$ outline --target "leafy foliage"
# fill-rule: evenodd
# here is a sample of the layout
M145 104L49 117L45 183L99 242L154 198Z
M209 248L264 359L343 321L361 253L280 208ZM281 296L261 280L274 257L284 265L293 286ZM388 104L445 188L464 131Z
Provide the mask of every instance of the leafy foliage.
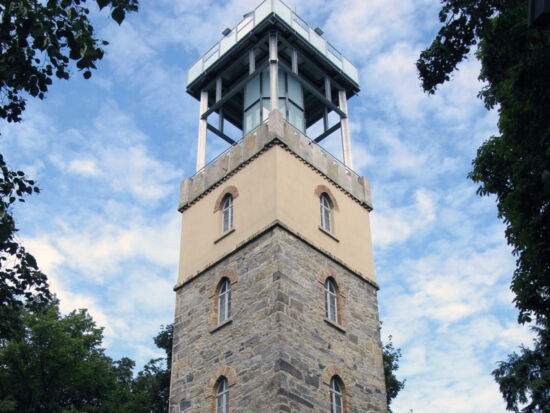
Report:
M70 62L73 61L86 79L91 76L91 70L96 68L95 63L102 58L104 53L102 47L109 44L94 37L94 29L88 17L90 11L86 6L87 0L0 0L0 7L0 117L12 122L18 122L25 107L25 93L43 99L54 77L61 79L70 79ZM101 9L108 6L111 8L111 16L119 25L123 21L127 12L138 11L138 0L97 0L97 4Z
M34 182L26 177L22 171L13 171L9 169L1 154L0 156L0 167L1 171L0 180L0 340L11 337L19 326L19 314L24 302L34 297L34 302L48 301L51 297L48 287L46 276L39 271L36 261L19 243L16 237L17 231L12 213L13 205L17 202L24 202L24 196L39 192Z
M165 364L166 359L152 359L134 379L133 372L135 363L127 357L115 362L105 354L102 345L103 336L102 329L98 328L86 310L74 311L65 316L61 315L56 300L37 310L23 310L21 318L24 327L15 336L0 345L0 412L63 412L164 413L168 412L168 402L170 370ZM171 337L171 326L167 326L158 336Z
M132 390L134 399L132 408L134 412L152 413L168 413L171 366L173 335L173 324L161 327L161 331L154 339L155 345L166 352L166 358L161 358L150 360L138 374L133 383Z
M19 122L25 108L25 94L43 99L54 77L65 79L70 78L71 60L86 78L90 77L96 61L103 57L102 47L108 43L95 38L93 28L88 18L89 11L85 6L87 0L0 0L0 117L10 122ZM13 207L16 202L24 202L24 197L39 191L34 182L26 177L23 171L12 171L0 155L0 256L0 340L12 337L20 322L20 310L28 299L35 305L48 302L51 297L45 275L40 272L35 258L22 246L16 236L17 231L13 215ZM138 0L96 0L99 8L110 7L112 18L120 24L124 19L126 12L137 11Z
M520 349L520 354L512 353L505 362L500 362L498 367L493 373L497 382L499 383L501 391L506 402L508 410L519 411L518 405L525 406L522 411L529 412L544 412L548 408L548 404L543 405L540 401L548 401L550 398L550 389L548 385L548 375L550 371L550 334L548 329L544 329L536 328L539 337L535 342L534 348L530 349L523 346Z
M388 336L388 342L383 346L382 350L385 380L387 400L388 412L392 413L390 406L392 401L405 386L405 380L401 381L397 379L396 372L400 366L398 364L401 357L401 350L394 347L392 341L392 336Z
M16 337L0 348L0 364L3 368L0 372L0 399L15 402L16 411L35 412L59 412L65 409L75 409L79 411L96 411L116 386L111 361L100 346L102 339L102 330L98 328L85 310L74 311L65 317L60 314L56 302L43 311L25 311L22 316L25 329Z
M466 58L472 46L477 45L476 55L481 63L480 78L486 85L479 94L488 108L497 108L499 112L499 136L492 136L479 148L469 177L479 185L478 195L496 195L498 214L506 225L506 238L517 258L517 265L513 278L511 288L515 295L514 303L519 310L518 323L533 323L535 336L534 349L522 347L519 355L514 353L493 372L507 403L508 410L527 412L543 412L550 404L549 334L550 320L550 205L550 123L547 118L550 111L550 52L550 40L547 33L527 27L527 0L444 0L440 18L443 25L430 47L422 52L417 65L425 92L434 93L438 85L448 80L460 61Z

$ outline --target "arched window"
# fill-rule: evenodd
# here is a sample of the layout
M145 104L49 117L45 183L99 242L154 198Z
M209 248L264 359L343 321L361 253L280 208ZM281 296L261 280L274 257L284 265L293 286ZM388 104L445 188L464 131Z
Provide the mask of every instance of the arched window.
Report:
M230 281L225 277L220 283L218 291L218 323L221 323L227 320L231 317L231 286Z
M222 376L218 380L216 384L216 413L229 413L229 388L228 381L226 377Z
M229 193L224 196L222 203L223 228L223 233L227 232L233 228L233 196Z
M337 286L335 282L332 278L328 278L325 282L325 314L327 319L334 322L338 322L338 315L337 313L338 309L338 305L337 301L338 297L338 291Z
M331 413L343 413L343 387L341 379L337 376L333 376L330 381L330 397Z
M331 232L332 228L331 223L331 218L332 204L329 197L326 193L322 193L320 197L320 202L321 224L321 228L327 232Z

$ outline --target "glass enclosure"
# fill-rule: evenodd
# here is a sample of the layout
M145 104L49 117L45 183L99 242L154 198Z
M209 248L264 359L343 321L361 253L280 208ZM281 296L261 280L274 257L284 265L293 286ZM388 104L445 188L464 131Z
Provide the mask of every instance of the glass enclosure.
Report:
M244 112L243 133L246 134L258 126L262 122L267 119L270 109L270 93L269 68L265 70L253 77L246 85L244 91ZM278 108L286 120L302 132L305 133L304 101L302 86L292 75L283 70L279 69L278 74L278 97L279 99Z

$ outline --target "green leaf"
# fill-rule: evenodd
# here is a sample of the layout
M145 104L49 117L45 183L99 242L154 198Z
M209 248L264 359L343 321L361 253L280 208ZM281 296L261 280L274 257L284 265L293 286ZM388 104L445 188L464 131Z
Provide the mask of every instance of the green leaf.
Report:
M100 10L107 6L110 2L110 0L97 0L97 3L100 9Z
M114 8L111 14L112 18L120 25L123 21L125 17L125 12L123 8L121 7L118 7Z
M92 74L91 71L88 70L83 73L83 77L86 79L89 79L90 78Z

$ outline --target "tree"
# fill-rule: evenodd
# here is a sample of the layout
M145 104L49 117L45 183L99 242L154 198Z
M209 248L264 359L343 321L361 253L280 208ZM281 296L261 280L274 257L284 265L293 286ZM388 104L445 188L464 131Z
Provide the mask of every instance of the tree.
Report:
M383 360L385 380L387 400L388 409L388 413L392 413L390 406L392 401L405 386L405 380L399 381L396 375L396 372L400 366L398 364L401 357L401 350L394 347L392 341L392 336L388 336L388 342L383 347Z
M93 26L88 18L89 10L86 6L86 0L0 0L0 117L10 122L20 122L27 95L44 99L54 77L69 79L73 61L85 78L89 78L96 62L103 57L103 47L108 43L95 38ZM39 192L33 180L25 176L24 172L11 170L2 155L0 155L0 248L0 341L10 338L20 324L19 313L24 303L34 296L33 304L49 302L51 296L45 275L39 271L36 260L20 243L16 236L17 231L13 214L13 206L17 201L24 202L24 196ZM126 13L136 11L138 7L138 0L95 0L100 9L110 7L112 17L119 25L124 20Z
M70 79L71 60L75 62L77 68L83 72L84 79L91 77L91 70L96 68L95 63L103 57L103 48L108 42L94 38L94 29L88 18L87 0L0 0L1 19L0 28L0 94L2 103L0 107L0 117L12 122L19 122L25 106L25 93L43 99L54 77L61 79ZM128 12L138 11L138 0L95 0L100 9L110 6L111 16L120 25Z
M161 332L153 339L158 348L163 349L166 353L166 358L151 359L138 374L134 381L132 388L134 399L133 411L147 413L168 413L172 351L173 335L173 323L166 326L161 326Z
M94 412L117 413L168 413L170 369L173 330L172 325L163 326L154 340L158 347L166 351L166 357L150 360L135 378L133 372L136 363L127 357L115 362L106 355L102 346L103 329L98 327L86 310L81 309L64 316L60 313L57 300L53 299L50 303L41 306L36 310L22 309L21 314L22 326L14 337L4 341L0 346L0 412L53 413L75 413Z
M460 62L466 58L472 48L476 47L476 56L481 63L480 79L486 83L479 95L488 109L495 108L499 111L499 135L490 137L478 150L469 178L479 184L478 195L496 195L498 215L506 225L505 235L517 258L511 288L515 295L514 302L519 311L518 323L531 325L535 334L533 350L521 346L519 354L513 353L493 373L507 404L507 409L516 412L543 412L550 404L550 246L550 141L550 123L547 118L550 111L550 40L546 32L527 27L527 0L442 0L443 5L439 16L442 26L431 45L421 53L417 66L424 90L434 94L438 85L448 80Z
M19 315L21 309L25 302L34 296L34 302L48 302L51 297L48 287L46 276L39 271L36 261L19 243L16 237L16 231L15 222L12 214L13 204L18 201L23 202L25 196L39 191L34 182L25 177L23 171L11 171L5 163L2 155L0 155L0 167L1 171L0 180L0 325L0 340L12 337L20 324Z
M102 346L102 329L97 327L86 310L74 311L65 316L61 315L56 300L37 311L24 310L21 317L24 328L19 331L17 337L7 340L0 349L0 411L37 412L56 412L69 411L80 412L105 411L116 412L121 411L125 398L119 395L125 391L126 382L120 377L130 380L133 362L126 359L115 363L105 355Z

